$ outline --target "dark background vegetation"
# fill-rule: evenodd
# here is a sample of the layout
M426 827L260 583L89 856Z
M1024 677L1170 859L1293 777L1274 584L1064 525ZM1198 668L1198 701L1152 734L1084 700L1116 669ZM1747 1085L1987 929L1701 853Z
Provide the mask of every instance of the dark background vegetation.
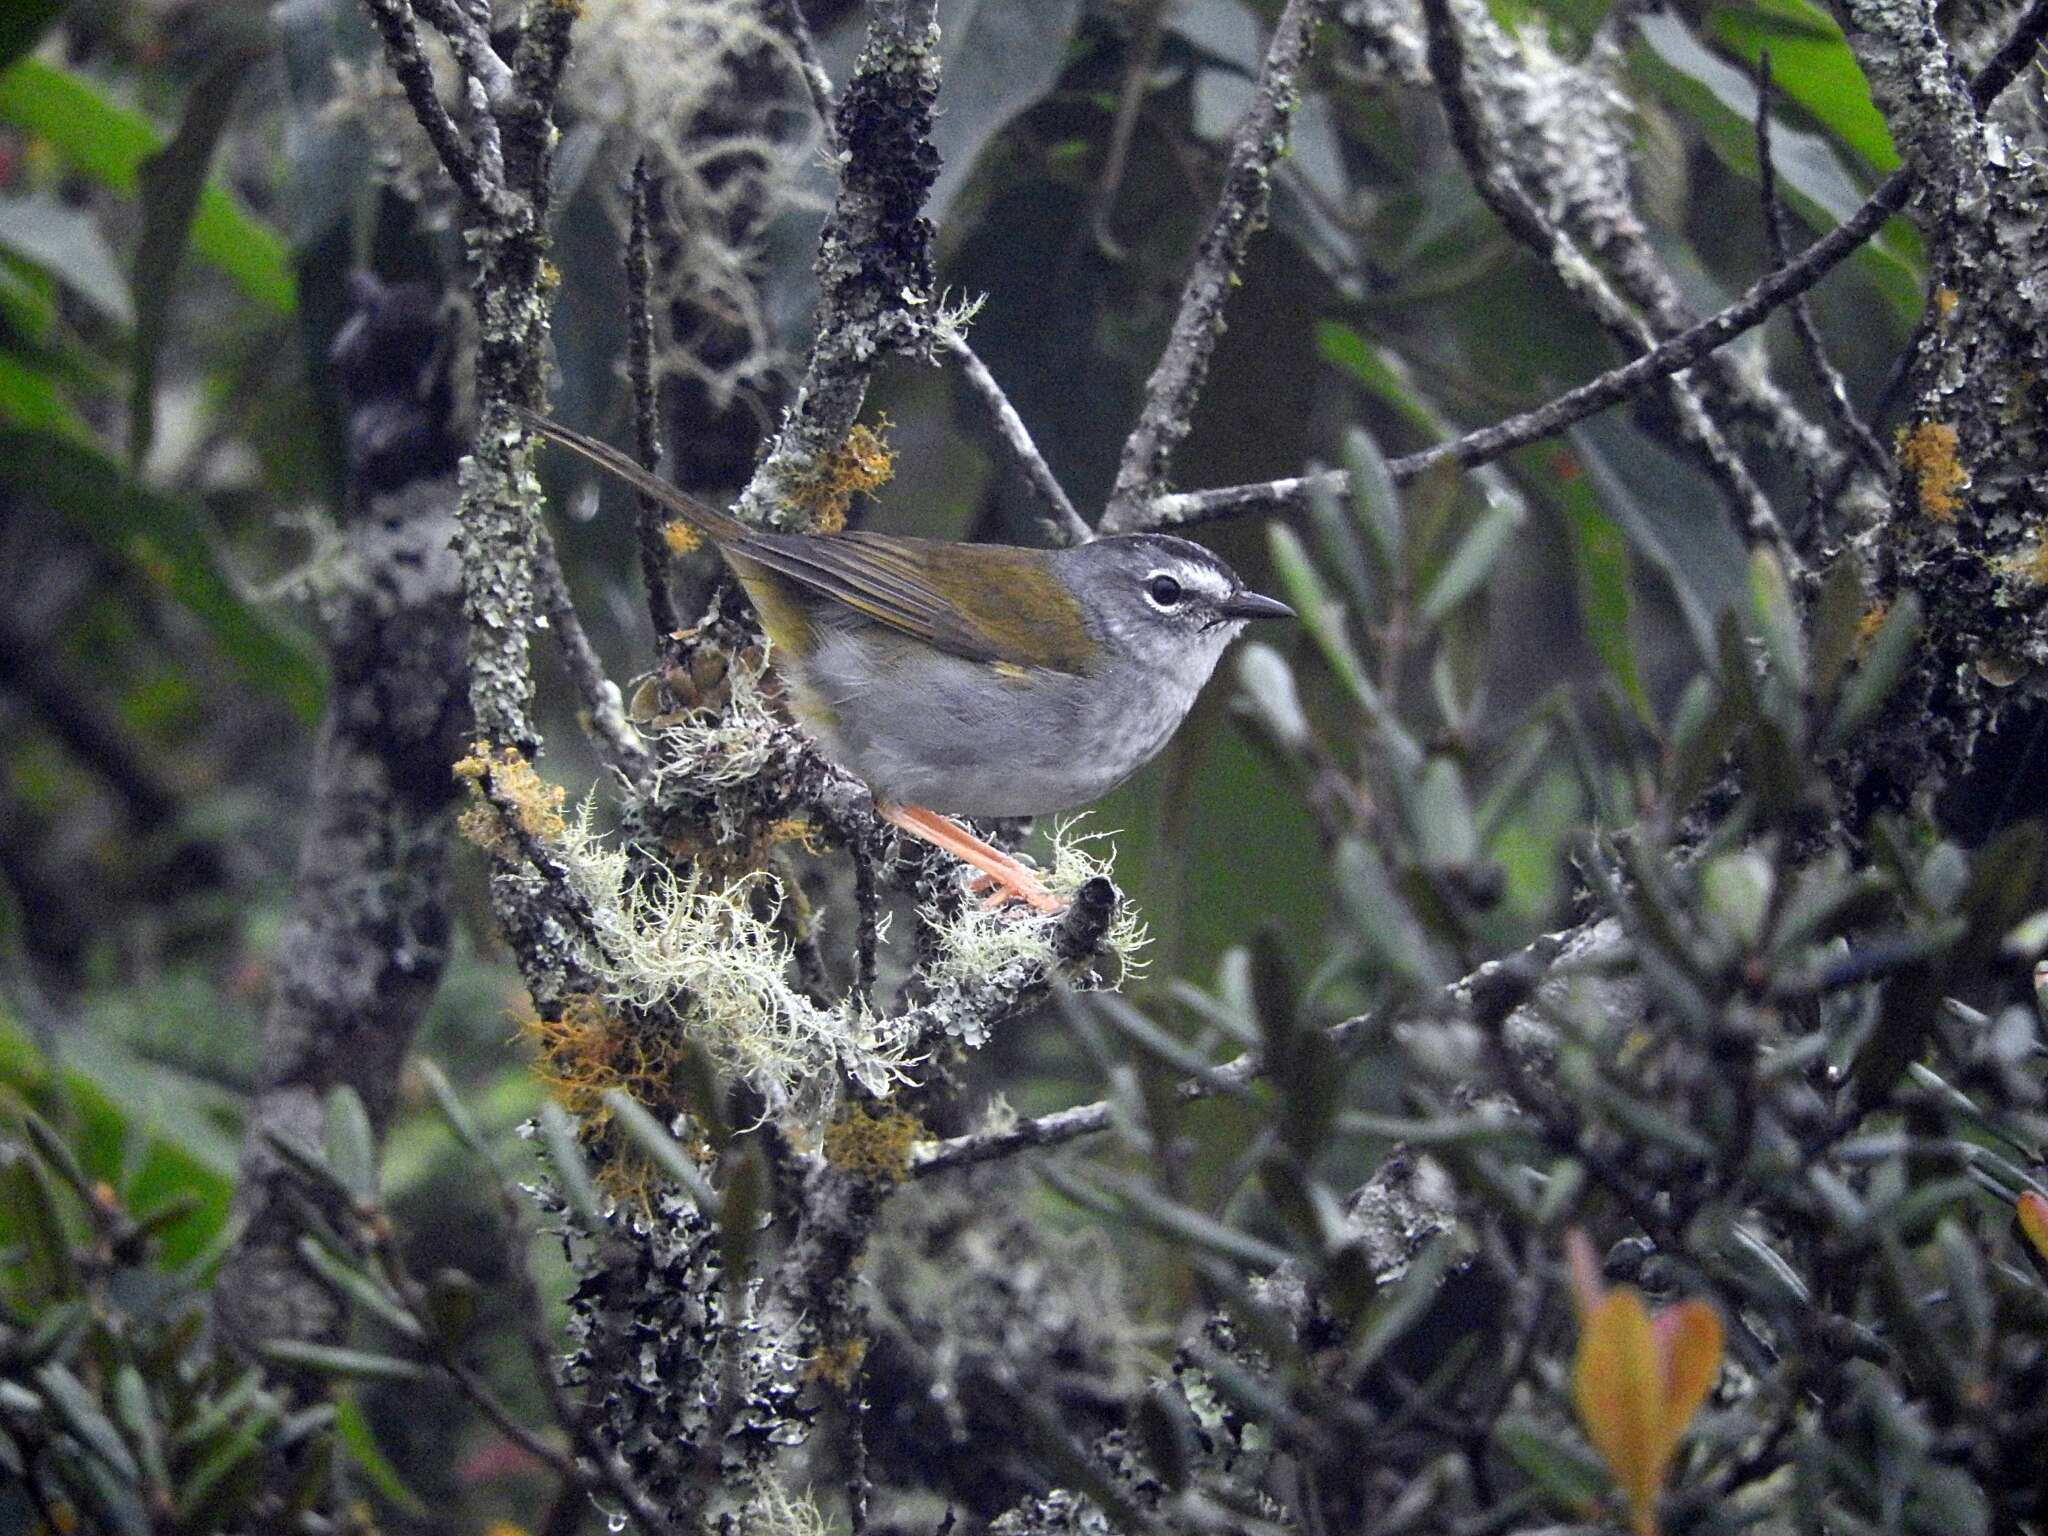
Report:
M1598 375L1629 351L1477 192L1450 131L1417 11L1343 3L1330 10L1173 482L1190 491L1348 467L1350 491L1194 532L1313 619L1231 659L1166 754L1093 811L1153 946L1122 1002L1042 1001L1007 1018L915 1108L927 1139L974 1134L991 1093L1025 1117L1109 1097L1117 1132L1063 1153L920 1173L867 1221L852 1388L813 1368L804 1401L762 1398L809 1448L718 1453L654 1501L689 1526L906 1529L1535 1530L1626 1516L1569 1417L1564 1228L1594 1230L1613 1279L1715 1302L1730 1325L1729 1370L1664 1515L1670 1530L2038 1529L2048 1303L2010 1214L2040 1175L2042 1066L2029 967L2041 951L2039 644L2041 390L2010 295L2048 264L2032 176L1914 204L1816 289L1809 323L1852 406L1840 410L1785 311L1728 349L1769 391L1692 374L1734 448L1702 454L1659 388L1474 472L1431 471L1394 492L1373 469ZM554 1347L616 1253L522 1236L417 1066L353 1141L331 1130L299 1215L330 1220L349 1359L246 1357L199 1323L223 1253L308 816L347 523L378 477L444 478L475 433L464 206L448 188L355 0L257 5L15 1L0 18L0 1388L0 1529L260 1529L519 1530L598 1528L581 1482L626 1418L566 1441L520 1318L531 1295ZM944 2L933 256L948 303L986 296L968 335L1085 517L1105 504L1281 7L1256 0ZM735 496L787 406L812 335L818 226L836 185L809 100L783 54L769 0L587 0L571 26L550 230L555 412L628 445L626 181L643 156L657 178L656 371L671 473L708 499ZM1925 102L1864 76L1903 31L1792 0L1496 2L1456 7L1488 132L1505 133L1534 203L1613 265L1579 218L1628 213L1679 317L1713 313L1795 250L1847 219L1903 163L1930 186L1971 156L1929 149ZM861 526L950 538L1044 542L1044 514L949 355L886 359L862 416L895 450L894 478L853 508ZM490 908L488 858L459 843L445 898L449 955L416 1038L507 1179L535 1179L531 1003ZM630 494L549 457L550 528L603 669L627 695L654 665ZM545 776L616 814L554 647L535 639ZM1930 10L1966 76L2020 23L2001 6ZM852 72L865 12L832 0L802 6L834 84ZM2039 156L2041 71L2029 64L1990 121ZM1955 421L1971 476L1952 483L1895 441ZM828 857L812 875L835 976L854 929ZM1224 1104L1180 1102L1170 1083L1255 1050ZM1776 203L1759 189L1757 60L1769 50ZM381 399L410 434L374 468L364 412ZM515 1196L518 1222L575 1227L576 1200ZM1786 530L1777 549L1744 528L1744 483ZM390 1299L463 1317L439 1344ZM721 1285L700 1254L648 1289ZM701 561L676 582L686 621L710 592ZM445 833L453 778L413 786Z

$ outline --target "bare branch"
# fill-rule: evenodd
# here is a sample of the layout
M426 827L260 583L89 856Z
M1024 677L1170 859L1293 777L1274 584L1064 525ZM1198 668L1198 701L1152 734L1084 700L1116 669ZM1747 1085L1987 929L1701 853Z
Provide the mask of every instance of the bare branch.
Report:
M660 455L658 399L654 377L654 324L650 306L649 202L653 188L645 154L635 160L630 189L630 219L625 264L628 298L628 376L634 412L636 457L649 474L659 473ZM656 646L664 649L679 623L668 583L669 551L663 538L665 515L660 503L646 493L637 493L639 555Z
M557 638L567 671L581 699L588 733L608 763L630 781L643 782L652 771L652 756L625 715L619 687L606 675L601 657L588 637L569 592L551 534L543 524L536 531L534 570L537 603Z
M1914 186L1913 172L1902 169L1891 174L1849 218L1822 236L1792 261L1759 278L1739 299L1648 352L1538 406L1432 447L1392 460L1389 466L1397 483L1408 483L1445 462L1468 468L1490 463L1519 447L1555 435L1695 363L1811 288L1871 238L1906 205ZM1341 494L1348 490L1348 475L1333 472L1153 497L1132 524L1137 528L1181 527L1250 513L1295 513L1307 509L1310 486L1318 482ZM2035 0L2006 43L1970 83L1971 100L1982 111L2017 78L2048 36L2048 0Z
M1803 295L1789 301L1788 315L1804 356L1820 388L1832 418L1870 468L1882 478L1890 477L1892 458L1850 401L1845 379L1828 358L1823 341ZM1758 67L1758 102L1755 131L1766 247L1773 266L1783 267L1789 259L1784 208L1779 198L1771 139L1771 64L1768 50L1764 51Z
M1406 484L1445 462L1468 468L1489 463L1524 445L1552 436L1693 364L1735 336L1754 328L1776 309L1813 286L1870 238L1905 204L1912 186L1912 175L1900 170L1883 182L1855 214L1806 249L1795 261L1766 275L1729 306L1646 353L1536 407L1432 447L1389 461L1396 482ZM1310 485L1318 481L1341 493L1349 487L1348 475L1335 472L1154 497L1135 526L1147 528L1186 526L1252 512L1294 512L1306 509Z
M1028 482L1049 511L1063 542L1075 544L1088 542L1095 535L1073 505L1035 445L1024 422L994 376L964 337L954 336L946 343Z
M1163 22L1168 0L1148 0L1136 26L1117 109L1100 174L1091 201L1090 226L1098 247L1113 259L1121 260L1125 253L1113 234L1113 217L1144 99L1152 84L1153 73L1164 32Z
M493 217L506 217L512 210L502 186L487 177L477 155L465 144L460 130L441 103L430 66L422 51L409 0L364 0L383 39L386 56L407 97L415 117L433 145L445 170L467 203Z
M814 36L798 0L775 0L773 20L783 32L795 53L815 110L822 137L827 150L836 156L840 146L833 105L831 81L821 62Z
M1167 346L1149 381L1138 420L1124 446L1118 476L1101 524L1103 532L1128 532L1144 523L1154 490L1168 478L1175 449L1187 433L1223 321L1223 312L1253 234L1266 219L1272 167L1286 147L1299 76L1307 60L1314 31L1328 8L1328 0L1290 0L1277 23L1250 106L1235 135L1223 189L1214 217L1198 248Z
M1651 351L1656 335L1565 231L1539 209L1498 145L1490 144L1480 105L1473 99L1464 43L1449 0L1420 0L1428 37L1428 59L1454 142L1477 191L1513 235L1550 266L1560 279L1622 347L1637 354ZM1767 498L1691 385L1674 377L1666 386L1683 436L1691 443L1737 513L1739 530L1746 542L1770 544L1790 568L1799 563Z

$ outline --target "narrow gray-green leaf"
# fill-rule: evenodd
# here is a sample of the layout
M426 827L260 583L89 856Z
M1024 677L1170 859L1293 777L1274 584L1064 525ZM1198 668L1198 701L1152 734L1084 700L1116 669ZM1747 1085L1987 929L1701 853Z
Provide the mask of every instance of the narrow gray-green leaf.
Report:
M664 1174L684 1189L706 1216L716 1219L720 1208L719 1197L694 1159L656 1118L640 1103L622 1090L609 1088L603 1096L615 1123L656 1165Z
M1439 623L1484 583L1522 522L1521 509L1509 504L1494 505L1471 527L1423 595L1419 606L1422 619L1429 624Z
M245 44L232 47L189 89L183 121L169 142L143 160L137 170L137 189L143 212L143 227L137 244L134 289L137 299L130 419L129 456L131 465L141 465L153 441L157 361L167 330L177 274L206 185L215 149L228 122L239 87L249 75L257 54Z

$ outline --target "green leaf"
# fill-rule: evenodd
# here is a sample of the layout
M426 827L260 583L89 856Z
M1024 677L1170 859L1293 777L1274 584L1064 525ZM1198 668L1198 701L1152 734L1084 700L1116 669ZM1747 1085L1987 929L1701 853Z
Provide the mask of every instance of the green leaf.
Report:
M113 1424L87 1387L63 1363L51 1362L36 1372L34 1379L45 1400L79 1441L128 1484L138 1481L141 1469Z
M1375 439L1361 428L1354 428L1345 436L1344 459L1351 483L1351 498L1357 521L1370 535L1383 563L1383 575L1391 581L1402 571L1404 562L1405 522L1401 499L1387 462Z
M283 697L308 723L318 718L322 688L319 670L304 648L244 602L222 573L214 555L204 515L188 502L136 485L113 460L90 446L53 431L0 429L0 480L27 500L57 511L111 552L127 560L196 615L250 681Z
M1750 557L1748 576L1751 613L1777 675L1794 694L1803 693L1807 684L1807 660L1800 616L1782 566L1770 550L1760 547Z
M1847 744L1882 705L1897 683L1919 634L1921 607L1917 594L1907 590L1893 602L1861 665L1843 688L1841 700L1820 742L1823 751L1834 751Z
M347 1380L414 1381L424 1378L429 1372L421 1362L360 1350L296 1340L270 1340L259 1345L259 1352L275 1363L317 1375Z
M355 1200L365 1205L375 1205L379 1194L375 1135L362 1099L353 1088L343 1083L329 1092L325 1105L324 1150L328 1161Z
M418 1343L425 1339L425 1331L394 1293L372 1276L350 1264L334 1253L312 1234L304 1234L298 1239L297 1250L301 1259L345 1299L354 1301L369 1313L408 1341Z
M1754 68L1768 49L1774 85L1882 175L1901 164L1884 119L1872 100L1868 83L1838 24L1823 10L1805 0L1744 0L1740 3L1717 6L1707 13L1706 29Z
M1494 504L1468 531L1420 599L1420 615L1426 623L1439 623L1484 583L1524 519L1521 509L1509 503Z
M1585 476L1572 478L1564 488L1565 523L1571 549L1580 614L1591 645L1640 720L1654 730L1656 721L1644 687L1635 649L1632 622L1633 595L1631 561L1627 541L1616 522L1605 513Z
M1433 440L1443 436L1443 425L1437 413L1419 399L1405 380L1355 328L1334 320L1318 320L1315 333L1318 353L1322 360L1350 375L1425 437Z
M408 1487L397 1468L379 1446L354 1389L345 1389L336 1394L335 1436L350 1459L380 1495L399 1512L411 1519L425 1521L430 1519L432 1512L428 1505Z
M23 58L0 76L0 119L42 137L77 170L123 195L135 195L142 163L163 145L159 133L144 115L115 104L80 76L32 58ZM193 251L231 278L249 298L282 315L295 308L295 287L289 255L282 241L267 226L240 208L226 189L212 183L202 189L190 226Z
M415 1068L426 1085L440 1112L458 1139L470 1152L478 1156L488 1157L487 1149L474 1121L442 1069L431 1058L419 1057L415 1059Z
M1331 598L1298 536L1289 528L1277 522L1268 527L1269 547L1280 583L1334 673L1375 726L1381 743L1398 762L1414 768L1422 763L1422 750L1387 706L1344 630L1341 606Z
M1814 687L1817 698L1824 704L1829 701L1854 652L1856 636L1866 604L1858 561L1846 550L1828 567L1815 607L1812 642Z
M1754 78L1701 45L1688 23L1669 13L1650 13L1638 19L1637 30L1645 45L1632 58L1637 72L1654 91L1697 123L1710 150L1729 168L1754 182L1758 175L1754 126L1757 96ZM1787 203L1822 229L1843 222L1864 202L1864 187L1850 175L1826 140L1775 122L1772 151ZM1859 268L1880 288L1902 327L1915 322L1925 304L1919 287L1927 264L1918 234L1901 219L1893 219L1857 256Z
M89 446L93 440L91 429L62 393L56 381L43 370L33 367L12 350L0 350L0 425L11 426Z
M566 1110L552 1099L543 1103L540 1116L544 1144L564 1198L573 1214L588 1233L595 1235L604 1232L603 1205L578 1141L576 1124Z
M1503 1419L1495 1429L1494 1439L1511 1460L1562 1507L1576 1514L1600 1507L1612 1484L1603 1466L1592 1453L1541 1421L1530 1417L1512 1416Z
M246 45L228 49L188 92L185 115L171 141L141 162L137 182L144 217L134 262L137 307L128 450L131 466L143 464L153 440L157 361L167 330L178 269L194 226L215 149L231 115L238 88L258 56Z

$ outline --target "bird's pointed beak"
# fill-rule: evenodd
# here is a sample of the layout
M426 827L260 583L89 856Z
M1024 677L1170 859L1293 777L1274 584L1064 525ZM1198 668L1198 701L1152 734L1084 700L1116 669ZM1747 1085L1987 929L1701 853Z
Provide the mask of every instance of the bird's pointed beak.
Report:
M1248 591L1239 591L1220 604L1220 612L1229 617L1239 619L1274 618L1295 618L1295 612L1289 605L1276 599Z

